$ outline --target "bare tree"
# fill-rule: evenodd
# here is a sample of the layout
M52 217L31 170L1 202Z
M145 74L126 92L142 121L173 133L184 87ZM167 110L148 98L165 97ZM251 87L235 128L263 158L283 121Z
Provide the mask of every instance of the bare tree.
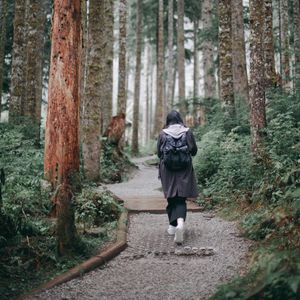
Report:
M233 72L234 92L236 100L241 99L247 103L248 103L249 99L248 81L246 63L245 43L244 30L243 2L243 0L235 0L231 2L232 4L232 54L234 58L233 61Z
M73 194L79 175L79 107L80 53L80 47L81 43L80 36L80 0L54 0L52 36L50 73L48 96L48 107L45 138L45 147L44 166L45 176L56 189L54 197L55 211L57 218L57 227L58 249L60 254L66 254L69 249L73 247L76 239L76 229L74 223L74 214L72 206Z
M163 34L164 36L163 27L163 0L159 0L158 24L158 34L157 57L157 82L156 80L157 88L156 107L155 112L154 135L158 134L163 126L164 112L163 113L164 107L164 80L163 76L164 72L164 51Z
M294 42L295 62L294 60L295 68L295 73L294 84L295 90L299 92L300 90L300 7L299 0L293 0L293 17L294 37Z
M265 106L265 98L264 83L264 62L263 43L262 39L263 35L264 19L264 3L260 0L249 0L250 12L250 52L251 50L250 59L250 90L249 92L250 108L251 142L252 152L256 157L260 154L262 146L262 129L266 127Z
M184 36L184 0L178 0L177 3L177 12L178 16L177 27L177 58L178 74L179 92L180 110L183 116L185 116L187 112L186 109L185 96L185 57Z
M219 55L220 85L221 99L222 105L224 112L226 121L231 122L235 115L234 92L233 84L232 51L232 39L231 16L231 0L220 0L219 3Z
M133 155L137 155L139 151L138 135L139 121L139 113L140 91L140 87L141 67L141 63L142 41L142 28L141 30L142 22L142 13L141 0L137 0L136 23L136 61L135 74L134 97L133 117L132 136L132 140L131 151Z
M103 54L102 41L104 24L103 23L103 2L96 0L90 0L89 5L88 45L87 74L84 102L84 111L82 119L82 140L84 173L86 178L95 182L99 180L100 174L100 149L101 121L100 117L101 113L101 95L102 83L101 76L103 76Z

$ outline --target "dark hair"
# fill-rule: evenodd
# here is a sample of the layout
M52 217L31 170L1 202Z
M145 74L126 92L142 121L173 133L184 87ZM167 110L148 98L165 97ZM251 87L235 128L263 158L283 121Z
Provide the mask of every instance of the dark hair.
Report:
M166 120L166 126L164 127L167 127L174 124L179 124L184 125L183 121L179 113L180 112L178 112L174 110L173 110L169 113L168 114Z

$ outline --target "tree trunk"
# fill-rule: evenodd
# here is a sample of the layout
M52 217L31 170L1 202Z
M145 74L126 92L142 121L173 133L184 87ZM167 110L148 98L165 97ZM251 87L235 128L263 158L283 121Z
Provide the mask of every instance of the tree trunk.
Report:
M156 104L155 115L154 134L155 137L159 133L163 126L164 118L163 114L164 104L164 98L163 100L164 92L164 77L163 79L164 73L164 46L163 37L164 33L163 20L163 0L159 0L158 26L158 34L157 57L157 79L156 84L157 91Z
M87 49L88 33L87 29L88 29L87 7L87 0L81 0L81 33L82 47L81 54L80 85L80 97L81 101L80 102L80 137L82 137L83 119L84 110L84 106L85 100L84 101L86 84L87 70Z
M103 67L103 82L101 92L101 103L102 107L101 109L102 129L102 133L106 130L111 120L112 114L112 109L113 87L113 54L114 34L113 30L114 24L114 9L113 0L104 0L104 22L103 45L103 53L104 51L103 60L104 58Z
M42 81L44 38L44 30L46 19L46 13L45 11L46 5L45 1L35 0L30 0L29 3L28 25L27 48L26 73L26 94L23 107L24 107L24 115L32 120L35 125L35 135L39 141L40 130L41 114L42 92Z
M211 40L205 39L201 45L203 56L204 81L204 98L211 98L216 96L216 81L214 73L213 45ZM212 0L203 0L202 14L203 24L203 31L206 32L211 29L212 25Z
M264 17L264 3L260 0L250 0L249 4L250 8L250 52L250 94L249 92L250 109L251 142L252 151L255 157L260 154L262 145L262 134L261 130L266 127L265 106L265 98L264 83L264 64L263 43L262 39L263 35Z
M295 59L294 63L295 67L294 86L295 91L300 92L300 7L299 0L293 0L293 16L294 36L294 45Z
M173 49L174 29L174 23L173 25L174 15L174 9L173 0L169 0L168 5L168 59L167 86L167 92L166 99L167 107L167 111L170 111L172 106L173 99L172 98L173 78L173 70L174 66Z
M8 5L7 0L2 0L0 3L1 10L0 31L0 119L1 121L2 103L2 89L3 83L4 65L5 52L6 36L7 16L8 10Z
M132 136L132 144L131 151L133 155L137 155L139 152L138 129L139 127L139 113L140 91L140 85L141 69L142 35L142 29L141 31L142 21L141 23L142 13L141 0L137 0L136 23L136 59L135 74L134 97L133 117Z
M100 174L100 150L101 120L101 96L103 69L104 60L102 55L104 55L102 46L103 30L104 26L103 21L103 2L96 0L90 0L89 5L89 15L88 38L88 50L87 77L84 101L85 99L84 109L82 135L83 163L85 177L89 180L96 182L99 180Z
M146 143L148 143L150 138L150 100L151 102L150 94L152 91L151 86L149 86L150 82L151 73L152 67L151 47L149 43L147 43L146 50L146 56L147 66L145 74L146 80L146 98L145 117L145 139Z
M274 45L273 30L273 15L272 0L265 0L264 3L264 18L265 20L264 25L263 40L265 68L265 87L268 88L275 86L276 82L275 59Z
M244 28L243 5L243 0L235 0L231 1L232 5L232 51L233 58L233 74L234 90L235 100L241 100L247 103L249 102L249 96L248 81L246 63L245 45Z
M18 122L18 118L23 114L22 106L24 102L26 89L26 44L27 46L26 37L26 18L27 14L26 10L26 1L22 0L15 0L14 32L12 54L11 86L10 98L9 107L9 120L12 124Z
M234 91L233 84L232 52L232 40L231 17L231 0L220 0L219 3L219 52L220 84L221 100L225 118L226 123L230 128L230 124L235 117Z
M199 105L199 59L198 40L198 36L199 20L197 19L195 20L194 21L194 32L193 36L194 40L194 59L193 80L193 121L194 125L198 125L199 124L197 116L197 113Z
M288 20L288 0L280 0L280 15L281 31L280 35L281 45L281 49L280 56L281 54L282 72L282 83L284 90L288 90L290 86L290 77L289 56L289 34L288 25L289 27Z
M182 115L183 119L187 113L187 109L185 101L185 56L184 35L184 0L178 0L177 7L178 12L177 31L177 55L178 77L179 91L180 111Z
M119 68L118 73L119 71L118 82L118 113L124 113L126 116L126 30L127 8L127 0L120 0L119 9Z
M48 96L48 106L45 139L45 147L44 166L45 176L56 189L54 199L56 207L57 225L58 250L60 254L64 254L75 245L76 233L76 229L74 223L74 215L72 207L73 191L78 183L79 175L79 109L80 105L79 90L80 68L80 0L54 0L51 54L50 74Z

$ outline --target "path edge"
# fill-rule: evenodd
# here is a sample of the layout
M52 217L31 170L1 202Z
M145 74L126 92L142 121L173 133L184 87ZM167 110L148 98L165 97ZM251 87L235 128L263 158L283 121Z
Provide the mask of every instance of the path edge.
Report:
M106 263L115 257L120 253L127 248L128 211L125 207L124 210L121 214L118 220L118 226L116 234L116 242L115 242L107 248L96 255L90 258L82 263L59 275L55 277L49 281L30 291L17 297L18 300L22 300L56 286L81 276L86 273Z

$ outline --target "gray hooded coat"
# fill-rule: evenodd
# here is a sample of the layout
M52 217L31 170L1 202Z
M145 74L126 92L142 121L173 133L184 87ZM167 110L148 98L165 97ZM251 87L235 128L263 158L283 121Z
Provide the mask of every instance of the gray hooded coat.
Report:
M190 129L180 124L174 124L162 130L159 136L157 146L157 154L160 159L159 168L159 178L161 179L162 185L163 190L165 198L172 198L176 196L182 197L195 198L198 196L196 180L192 163L192 161L186 169L178 171L171 171L166 168L162 160L162 156L163 154L162 150L166 139L166 133L176 138L180 138L185 132L186 134L187 142L189 150L192 156L196 155L197 151L197 146L193 134Z

